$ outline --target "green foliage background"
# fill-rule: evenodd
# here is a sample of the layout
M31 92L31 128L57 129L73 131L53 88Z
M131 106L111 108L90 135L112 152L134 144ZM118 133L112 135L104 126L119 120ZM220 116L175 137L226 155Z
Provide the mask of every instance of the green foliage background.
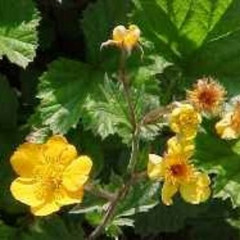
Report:
M112 29L117 25L137 24L142 32L141 40L144 51L144 59L140 59L141 52L135 51L128 60L127 69L132 82L131 92L137 117L141 119L151 110L165 105L176 99L184 99L186 88L190 87L195 80L204 76L212 76L226 87L229 98L240 94L240 0L99 0L95 1L65 0L60 1L50 0L0 0L0 164L0 240L56 240L66 240L83 239L100 222L103 211L102 206L104 202L92 196L87 195L82 206L64 208L59 214L42 219L34 218L24 206L14 200L9 191L9 186L14 176L9 163L9 158L15 148L27 138L40 143L52 134L65 134L71 143L75 144L80 152L89 154L94 162L94 170L92 176L98 184L113 191L122 183L122 176L126 169L129 153L129 141L131 137L131 125L127 116L127 109L121 87L116 80L119 51L113 47L99 51L100 44L110 38ZM236 141L226 142L217 138L212 120L206 120L201 131L196 140L197 148L194 161L202 169L212 175L213 198L201 206L192 206L183 202L177 198L174 207L165 207L160 202L159 185L146 182L137 185L119 206L114 221L106 228L106 234L101 240L125 235L125 239L192 239L196 240L209 239L239 239L240 175L240 143ZM141 154L138 169L145 170L147 157L150 150L162 154L166 140L172 134L160 123L146 126L141 133Z

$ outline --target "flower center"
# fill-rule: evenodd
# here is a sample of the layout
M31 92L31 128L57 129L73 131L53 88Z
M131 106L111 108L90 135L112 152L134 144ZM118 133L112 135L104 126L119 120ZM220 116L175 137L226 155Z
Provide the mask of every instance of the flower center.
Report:
M186 170L187 170L185 165L183 164L174 164L176 165L172 165L170 168L171 174L172 175L175 177L181 177L186 175Z
M200 104L201 102L204 107L210 107L208 106L212 107L212 106L216 101L216 97L214 93L214 92L211 91L206 89L206 90L200 93L199 98Z
M36 171L35 175L36 181L37 181L42 185L43 189L43 194L55 193L53 192L57 190L58 190L62 183L62 175L64 170L64 166L61 164L55 164L57 163L53 161L49 161L49 162L42 165L37 168Z

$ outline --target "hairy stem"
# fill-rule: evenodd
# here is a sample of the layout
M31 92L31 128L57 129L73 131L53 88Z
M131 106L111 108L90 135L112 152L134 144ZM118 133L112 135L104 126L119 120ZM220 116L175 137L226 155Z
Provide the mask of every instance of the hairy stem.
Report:
M127 170L127 173L131 176L132 176L135 170L135 164L136 166L139 150L139 127L137 124L137 126L134 133L133 132L132 141L132 145L131 154Z
M128 106L129 116L132 127L132 129L133 133L134 133L137 126L137 122L135 114L134 107L131 97L129 82L127 77L126 70L126 53L123 49L121 52L120 62L119 73L119 80L122 84L123 86L123 90L126 101Z
M129 115L132 127L132 145L131 156L130 158L128 167L127 172L129 175L132 175L134 171L137 159L137 157L139 149L139 131L140 131L138 122L135 114L134 105L131 96L129 83L126 72L126 59L127 55L126 51L122 50L121 53L120 63L119 72L119 80L122 84L125 97L128 107Z
M110 203L108 208L105 214L101 223L91 234L88 238L88 240L93 240L95 239L101 234L105 227L112 218L115 212L115 210L119 201L126 196L127 193L131 185L130 182L129 183L125 185L119 190L117 195L115 199Z
M135 113L134 106L131 96L129 83L127 77L125 63L126 65L126 51L122 49L121 54L119 72L119 81L122 82L124 95L128 106L129 117L132 127L132 134L131 155L127 171L128 177L125 184L119 189L117 194L115 198L110 201L108 208L100 224L91 234L88 238L88 240L93 240L100 236L106 225L110 222L114 215L117 206L120 201L125 198L131 186L136 179L134 173L138 155L139 151L139 136L140 130Z
M93 240L100 236L105 227L112 218L115 212L117 206L120 201L125 198L132 185L146 177L146 172L139 172L141 173L133 174L132 174L131 178L120 188L117 195L113 201L111 201L107 210L100 225L95 229L87 239L88 240Z

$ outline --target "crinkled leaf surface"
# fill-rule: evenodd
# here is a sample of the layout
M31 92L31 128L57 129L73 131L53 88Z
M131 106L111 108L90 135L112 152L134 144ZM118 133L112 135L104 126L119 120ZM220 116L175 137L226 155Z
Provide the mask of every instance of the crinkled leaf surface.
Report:
M0 0L0 58L6 56L11 62L16 64L24 68L34 59L37 46L37 27L40 19L36 10L34 4L31 0L21 0L17 1L11 0L6 1L4 0Z
M37 119L41 121L43 125L49 126L54 133L65 133L72 127L76 126L81 116L84 104L89 94L94 92L94 90L103 79L103 75L101 72L95 71L89 65L76 61L60 58L62 59L57 60L50 64L49 69L40 79L39 91L38 96L41 102L36 114L38 114Z
M239 29L240 20L239 16L240 4L239 0L218 0L214 1L210 0L155 0L151 1L145 0L133 0L137 9L133 18L143 31L145 37L153 41L156 49L163 55L181 67L187 76L197 76L205 74L209 74L216 75L220 77L227 76L236 76L239 72L240 60L240 27Z
M108 0L104 0L91 4L84 13L82 23L83 28L87 45L87 64L66 59L59 59L50 64L48 70L40 79L38 95L40 99L40 104L34 117L35 132L41 132L41 129L47 126L55 133L67 133L70 128L75 126L81 119L86 127L92 129L94 133L98 134L103 138L116 133L122 137L126 143L131 136L131 128L128 117L128 111L122 91L116 83L112 84L111 88L104 85L104 73L110 67L110 72L116 72L118 67L118 59L120 54L119 49L104 49L101 53L100 48L101 43L111 37L111 32L114 26L118 24L125 24L127 21L127 13L131 7L129 1L120 1L116 2ZM154 76L156 72L162 72L164 68L168 63L161 57L153 55L147 55L141 68L137 68L141 63L140 56L136 55L129 63L129 78L135 78L135 86L140 89L144 84L147 92L154 94L158 99L158 88L156 80ZM144 136L153 135L158 131L158 127L151 129L151 134L145 129ZM33 133L34 137L40 135ZM99 91L101 87L105 91ZM113 81L118 82L115 77ZM40 129L37 125L41 125Z
M127 104L124 97L121 86L117 85L107 79L104 84L101 88L101 94L96 99L96 97L88 99L85 105L86 112L85 114L87 118L84 119L84 124L93 130L93 132L98 133L104 140L108 135L117 133L121 136L127 141L131 135L131 124L127 114L129 114Z

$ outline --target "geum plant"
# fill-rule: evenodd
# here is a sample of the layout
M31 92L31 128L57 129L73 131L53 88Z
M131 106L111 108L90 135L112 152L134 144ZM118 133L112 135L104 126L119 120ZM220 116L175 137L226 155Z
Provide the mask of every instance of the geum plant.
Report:
M240 135L240 100L234 98L230 103L226 105L226 91L223 86L211 78L204 78L197 80L192 89L187 90L185 99L181 101L175 101L161 108L151 109L146 112L137 112L135 94L141 94L141 90L134 87L127 71L127 63L133 52L138 49L144 54L140 41L140 29L135 25L131 25L127 28L121 25L114 28L111 40L107 40L99 46L103 52L106 47L115 46L119 51L119 68L117 74L117 82L112 83L120 86L119 90L123 95L127 110L126 114L130 125L130 132L125 141L131 147L131 152L127 167L117 191L108 188L104 189L99 186L98 182L91 177L91 170L94 163L89 156L82 155L78 156L76 148L68 142L64 136L58 135L51 136L45 143L28 142L21 145L14 153L11 158L12 167L19 176L12 182L10 190L15 199L30 206L32 214L39 216L46 216L60 210L62 206L80 203L80 208L85 195L91 194L96 197L107 200L107 204L102 203L99 224L87 239L95 239L111 226L114 221L120 223L121 218L116 219L118 206L131 194L138 183L155 181L162 183L158 198L161 196L162 202L169 207L174 203L173 198L179 193L183 200L191 204L199 204L208 200L211 195L211 179L206 171L194 164L194 155L196 148L195 140L200 130L203 119L215 121L216 117L222 119L216 123L214 130L222 139L237 139ZM166 147L161 156L154 152L150 152L141 172L137 166L142 160L140 156L142 152L141 143L146 126L160 122L161 128L168 127L172 136L167 141ZM130 213L124 213L122 220L127 222ZM153 201L144 211L148 210L157 204ZM81 212L86 212L83 208ZM130 221L129 226L133 226Z

